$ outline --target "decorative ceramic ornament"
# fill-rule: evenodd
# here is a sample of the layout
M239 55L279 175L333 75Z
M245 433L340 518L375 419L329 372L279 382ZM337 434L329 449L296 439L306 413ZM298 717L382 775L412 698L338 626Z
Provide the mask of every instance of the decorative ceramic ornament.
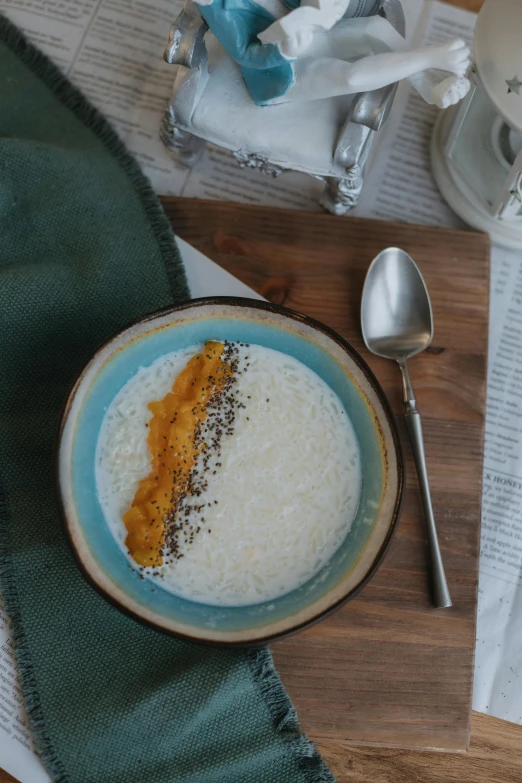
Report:
M172 93L161 127L161 139L179 162L190 167L199 159L207 141L233 153L240 166L252 167L274 177L290 170L306 173L326 184L320 203L333 214L344 215L357 205L363 185L365 164L370 154L374 138L390 114L399 80L407 77L424 99L441 107L453 104L465 95L470 85L464 74L469 64L469 49L460 41L410 51L405 40L406 22L401 0L286 0L234 0L185 0L184 8L171 27L164 58L175 67Z

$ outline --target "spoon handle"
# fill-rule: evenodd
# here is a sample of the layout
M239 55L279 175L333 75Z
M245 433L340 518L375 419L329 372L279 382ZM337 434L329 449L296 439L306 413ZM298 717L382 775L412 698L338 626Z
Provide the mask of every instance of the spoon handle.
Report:
M448 608L452 606L452 602L445 574L432 505L428 477L424 446L421 414L417 409L411 406L411 399L406 405L406 412L405 417L418 477L427 526L430 552L431 566L430 572L431 578L432 601L436 608Z

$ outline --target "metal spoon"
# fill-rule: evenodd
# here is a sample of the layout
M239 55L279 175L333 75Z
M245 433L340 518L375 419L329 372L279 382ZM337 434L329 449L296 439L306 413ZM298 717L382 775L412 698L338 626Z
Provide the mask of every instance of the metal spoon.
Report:
M424 280L413 259L405 252L397 248L388 248L380 253L373 261L368 271L363 290L361 316L363 338L369 350L378 356L397 361L402 374L406 421L419 481L427 526L430 551L432 600L434 605L439 608L451 607L452 603L445 575L430 494L424 447L421 416L418 410L406 363L408 359L423 351L430 345L433 335L433 320L431 304Z

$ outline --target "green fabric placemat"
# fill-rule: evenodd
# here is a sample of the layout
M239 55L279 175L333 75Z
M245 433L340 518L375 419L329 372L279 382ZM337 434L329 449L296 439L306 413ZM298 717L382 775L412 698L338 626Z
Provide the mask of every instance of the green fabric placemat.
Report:
M53 495L53 443L61 407L68 387L98 343L134 318L188 296L183 268L167 221L145 177L106 122L43 55L30 46L12 25L0 16L0 548L1 592L14 625L17 658L31 725L44 763L57 783L322 783L334 780L312 745L300 732L295 714L274 668L269 651L230 651L194 646L148 629L120 614L84 583L64 540Z

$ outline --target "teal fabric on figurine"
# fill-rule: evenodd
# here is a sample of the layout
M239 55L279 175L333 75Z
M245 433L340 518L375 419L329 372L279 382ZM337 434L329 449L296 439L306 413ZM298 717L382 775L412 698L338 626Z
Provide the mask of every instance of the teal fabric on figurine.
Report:
M239 64L245 82L254 101L261 106L273 99L284 95L294 80L293 71L290 60L283 56L278 47L272 44L262 44L257 37L259 33L275 22L276 18L265 8L253 0L214 0L209 4L202 4L198 6L203 17L229 55Z

